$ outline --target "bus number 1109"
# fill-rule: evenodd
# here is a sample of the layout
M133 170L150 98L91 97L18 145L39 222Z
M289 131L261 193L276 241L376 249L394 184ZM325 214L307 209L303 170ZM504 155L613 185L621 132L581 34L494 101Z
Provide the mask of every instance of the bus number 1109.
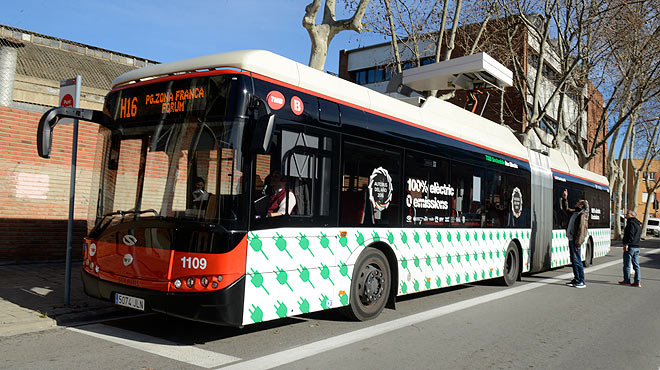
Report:
M184 270L186 268L191 269L189 268L196 269L206 269L207 265L207 262L205 258L189 257L182 257L181 259L183 266Z

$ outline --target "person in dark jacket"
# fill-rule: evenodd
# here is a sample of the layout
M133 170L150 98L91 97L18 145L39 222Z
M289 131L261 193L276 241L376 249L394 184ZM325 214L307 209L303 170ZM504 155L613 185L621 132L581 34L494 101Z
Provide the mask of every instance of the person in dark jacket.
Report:
M589 205L587 200L579 200L576 204L573 212L569 220L566 231L566 235L568 240L570 255L574 276L573 280L566 284L576 288L586 288L586 284L584 274L584 267L581 258L581 247L588 235L588 223Z
M623 280L618 283L624 285L631 285L637 287L641 287L641 275L639 261L640 242L642 227L641 223L636 217L636 213L632 210L628 210L626 215L627 222L624 230L623 241ZM632 262L634 273L634 282L630 284L630 264Z

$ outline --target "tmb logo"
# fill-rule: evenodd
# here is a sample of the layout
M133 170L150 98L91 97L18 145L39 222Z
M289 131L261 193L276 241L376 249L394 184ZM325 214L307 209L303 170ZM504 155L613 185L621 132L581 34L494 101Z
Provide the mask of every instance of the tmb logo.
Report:
M271 91L267 96L267 102L270 108L274 110L278 110L282 108L283 107L285 103L285 99L283 95L283 94L278 91Z

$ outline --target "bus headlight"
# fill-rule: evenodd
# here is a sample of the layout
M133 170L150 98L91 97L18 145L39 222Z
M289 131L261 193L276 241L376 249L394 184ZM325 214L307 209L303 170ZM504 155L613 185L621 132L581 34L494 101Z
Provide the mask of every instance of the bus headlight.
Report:
M200 279L200 283L203 287L207 287L209 283L209 282L208 278L204 276Z
M181 287L182 283L180 279L175 279L174 283L173 284L175 288L179 289Z
M187 284L188 288L192 288L193 287L195 282L194 278L190 277L186 280L186 286Z

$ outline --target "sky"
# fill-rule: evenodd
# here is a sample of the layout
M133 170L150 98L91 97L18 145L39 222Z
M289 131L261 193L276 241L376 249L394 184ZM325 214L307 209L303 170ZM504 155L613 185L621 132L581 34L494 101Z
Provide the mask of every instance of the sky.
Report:
M160 62L166 62L223 52L248 49L265 49L307 65L311 46L310 38L302 23L305 8L312 0L199 0L195 1L147 0L70 0L66 2L49 0L4 1L0 13L0 24L106 49ZM338 73L339 50L365 46L367 36L362 36L352 31L342 31L331 42L325 66L326 71ZM344 18L343 5L337 4L337 18Z

